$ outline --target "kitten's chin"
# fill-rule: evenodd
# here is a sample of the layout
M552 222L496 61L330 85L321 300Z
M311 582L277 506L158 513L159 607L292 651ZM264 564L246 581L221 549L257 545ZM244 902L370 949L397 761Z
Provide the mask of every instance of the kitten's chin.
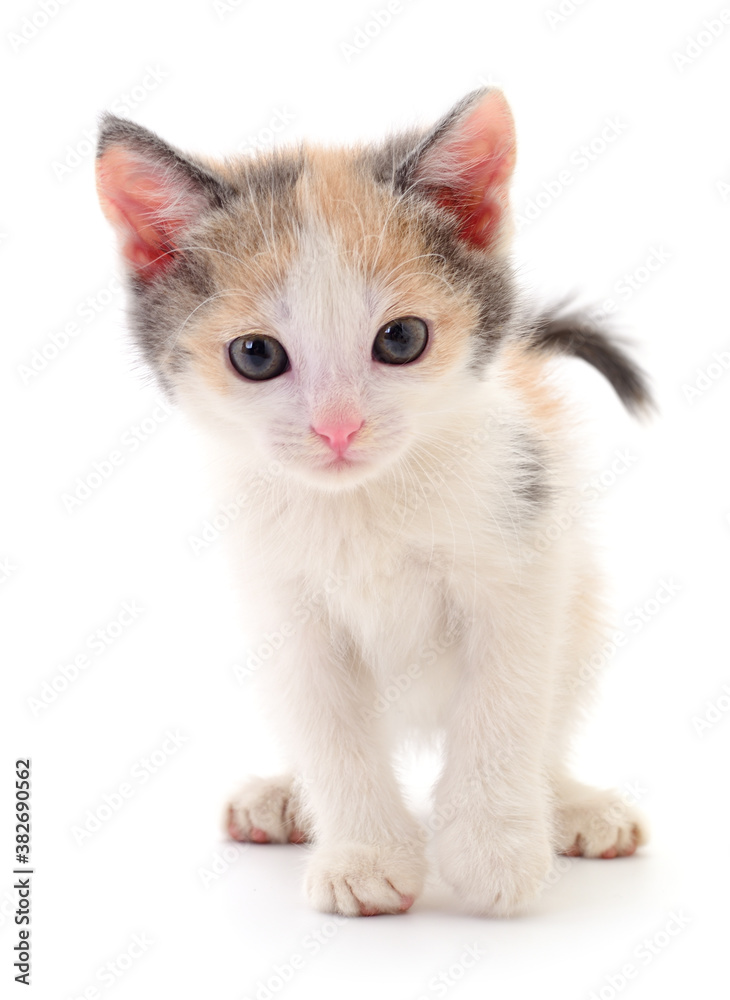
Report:
M315 464L310 462L292 463L290 470L292 475L309 485L331 492L349 490L374 479L381 475L387 463L356 457L343 456Z

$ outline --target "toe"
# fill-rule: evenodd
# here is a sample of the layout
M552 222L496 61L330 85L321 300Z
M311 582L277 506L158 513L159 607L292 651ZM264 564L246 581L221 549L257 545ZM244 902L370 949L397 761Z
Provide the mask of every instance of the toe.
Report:
M236 821L233 807L231 805L228 810L226 825L227 832L231 839L238 841L242 841L245 839Z

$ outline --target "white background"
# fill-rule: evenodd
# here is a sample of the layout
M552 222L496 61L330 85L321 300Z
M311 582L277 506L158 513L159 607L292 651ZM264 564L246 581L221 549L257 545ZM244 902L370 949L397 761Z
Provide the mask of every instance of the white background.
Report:
M587 0L581 4L527 3L410 0L372 37L357 34L385 2L263 2L214 2L48 0L46 24L33 2L6 3L2 9L3 169L0 262L5 280L0 401L2 408L2 495L0 612L4 625L1 795L5 797L0 855L0 987L4 996L262 999L271 996L560 998L721 996L727 979L727 752L730 739L727 646L730 484L726 464L730 375L712 357L730 351L726 296L730 174L728 128L730 29L714 4ZM647 426L631 422L599 377L576 362L564 362L560 377L592 428L594 474L604 476L599 518L615 592L616 623L628 639L609 663L598 704L577 756L580 774L637 795L654 831L651 843L631 860L573 861L527 917L506 922L471 918L435 883L407 916L336 922L309 910L299 891L305 847L226 848L217 823L226 794L248 773L269 773L278 766L275 742L261 722L250 680L235 677L247 655L225 557L225 536L195 556L189 540L215 512L198 443L179 415L165 415L156 389L138 373L125 339L112 236L94 200L92 144L98 113L114 107L184 148L221 154L266 138L270 121L291 118L275 141L375 139L394 127L433 121L465 93L486 82L502 85L514 109L520 139L514 209L535 216L517 236L516 259L523 281L547 300L575 291L586 304L616 300L615 324L635 341L637 355L654 380L661 415ZM33 758L33 984L29 992L13 981L11 804L14 760ZM125 461L71 512L63 500L115 449ZM102 654L89 649L89 635L112 624L126 601L144 610ZM74 832L126 781L133 795L81 844ZM82 652L90 663L50 704L38 709L41 692ZM577 151L599 137L609 121L619 124L613 142L595 142L590 163ZM275 969L297 953L305 963L284 986ZM155 752L162 765L143 782L143 760ZM168 729L185 741L174 753L163 753ZM467 970L460 957L474 943L482 956ZM654 599L664 581L676 592L664 605ZM664 931L674 911L686 926L673 935ZM135 934L147 943L139 957L127 957ZM68 323L75 334L52 356ZM703 29L704 19L716 20L717 39ZM414 776L422 787L428 775L422 762ZM146 440L128 444L141 426Z

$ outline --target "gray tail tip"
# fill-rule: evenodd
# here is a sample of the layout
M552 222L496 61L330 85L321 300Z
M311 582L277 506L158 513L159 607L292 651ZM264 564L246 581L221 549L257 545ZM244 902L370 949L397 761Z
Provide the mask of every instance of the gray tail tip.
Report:
M539 315L533 326L530 339L530 348L543 353L560 354L577 357L595 367L609 382L626 409L635 417L649 419L657 410L647 374L637 365L618 341L614 334L587 312L578 310L567 311L559 307Z

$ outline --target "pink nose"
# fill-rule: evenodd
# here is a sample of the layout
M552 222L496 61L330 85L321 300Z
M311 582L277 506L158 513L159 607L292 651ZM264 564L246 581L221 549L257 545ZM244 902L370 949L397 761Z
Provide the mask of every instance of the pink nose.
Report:
M353 438L363 425L364 421L359 417L336 423L324 422L313 426L314 431L321 437L338 456L342 456L348 448Z

